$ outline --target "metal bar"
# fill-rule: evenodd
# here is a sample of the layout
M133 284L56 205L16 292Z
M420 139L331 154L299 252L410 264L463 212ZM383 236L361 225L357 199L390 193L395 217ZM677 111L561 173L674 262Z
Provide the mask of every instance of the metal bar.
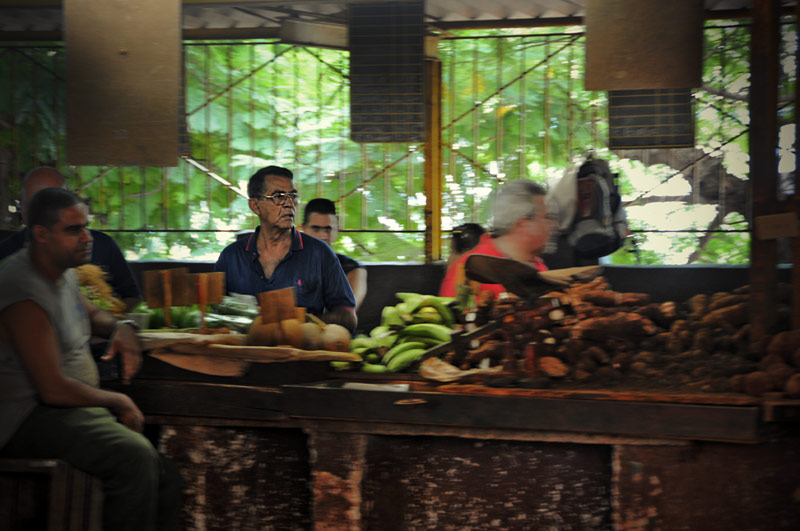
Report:
M383 206L384 212L390 212L391 183L391 179L389 173L383 175L383 185L384 189L383 198ZM389 164L391 160L390 148L392 144L387 143L382 146L384 151L383 155L384 165ZM409 205L407 201L405 205Z
M364 185L369 181L367 180L369 160L367 149L367 145L362 143L360 146L362 155L362 165L361 169L362 179L362 183L353 191L357 190L361 191L361 212L360 227L364 228L367 224L366 210L367 206L366 196L363 192ZM383 171L379 171L373 178L376 178L380 175L389 170L388 165Z
M293 70L293 94L300 94L299 79L299 66L295 52L294 62L292 62ZM295 134L292 138L293 160L293 165L298 171L300 161L298 152L297 135ZM293 131L295 132L299 131L299 117L296 111L293 115Z
M355 187L348 192L342 195L339 199L346 199L358 191L362 190L365 185L381 177L386 172L411 157L411 155L417 152L419 148L418 146L409 146L409 150L388 166L379 170L371 176L368 176L367 166L362 166L362 181ZM361 144L362 155L362 159L366 160L365 148L366 144Z
M142 173L140 183L140 191L139 208L141 220L139 226L143 231L147 225L147 182L145 169L142 166ZM165 168L161 169L163 175Z
M181 158L189 164L208 176L215 180L233 192L247 199L247 192L238 188L232 183L211 170L196 160L188 156L182 156Z
M41 161L40 132L40 125L39 114L35 109L32 113L33 130L32 135L33 153L36 159L33 161L33 165L37 165ZM29 77L31 81L31 86L34 97L33 101L40 101L38 73L34 71L29 73Z
M121 167L119 171L118 190L120 201L120 205L119 212L117 220L117 224L118 228L122 228L124 226L125 214L125 207L124 203L125 191L125 180L126 172L124 167Z
M161 193L161 218L162 228L165 229L170 226L169 213L169 206L171 203L170 199L168 178L167 174L162 174ZM188 222L190 209L186 207L185 212L187 222L185 226L191 226Z
M800 329L800 238L793 238L792 243L793 260L792 279L792 325L794 329ZM795 154L794 187L794 199L800 198L800 112L800 87L796 68L795 70L795 92L794 96L795 138L794 146ZM795 65L800 65L800 2L796 4L795 18ZM799 209L795 209L796 214Z
M229 90L227 94L227 106L226 110L227 118L226 151L227 166L226 172L229 179L233 172L233 167L232 163L234 154L233 146L234 114L234 105L233 90ZM229 44L226 48L226 57L227 79L228 85L230 86L233 74L232 52L232 48ZM212 204L212 192L209 187L208 205ZM229 191L227 199L230 205L233 199ZM211 224L212 220L209 215L207 223ZM252 75L247 77L252 80Z
M751 42L751 84L749 104L751 124L750 147L750 170L753 206L753 218L774 212L777 199L777 164L775 152L777 136L777 98L779 30L778 23L778 0L754 0L753 19ZM750 339L754 346L767 336L775 319L777 245L775 240L759 239L754 230L751 240L751 326Z
M478 41L473 41L473 54L471 84L472 102L478 102L480 94L478 90L479 82L479 66L480 64L478 50ZM472 121L471 127L472 131L472 155L470 161L470 167L475 168L478 164L478 147L480 144L480 123L478 113L471 113ZM470 195L472 214L474 220L478 215L478 205L474 195ZM470 184L475 185L476 176L474 171L473 175L470 179ZM452 120L448 125L456 123L461 118L457 117ZM469 178L468 172L465 177Z
M518 173L520 178L525 178L527 175L527 151L526 147L527 111L526 87L527 76L523 76L520 80L519 103L519 110L520 114L519 125L519 140L517 150L519 165ZM522 71L526 70L527 54L527 44L525 38L522 38L522 55L520 63Z
M425 247L425 261L429 262L441 259L441 219L442 197L441 152L441 90L442 68L441 61L432 59L425 59L425 80L429 96L426 107L425 184L426 203L425 218L426 222Z
M51 131L52 142L55 146L56 153L56 161L66 160L63 152L64 144L58 140L62 133L64 126L61 121L64 110L60 108L59 95L63 93L63 80L58 76L54 76L51 80L51 85L60 85L58 90L53 91L52 107L54 110L54 126ZM51 61L51 70L55 70L56 65L60 60L60 56L54 54L50 57Z
M249 88L248 93L248 109L250 124L255 124L255 100L254 96L255 92L255 76L250 76L248 84ZM249 129L249 153L251 162L255 157L256 153L255 144L255 127L251 126ZM248 49L249 57L249 64L252 66L255 61L255 45L251 45ZM249 175L255 174L255 168L252 167L252 161Z
M567 82L567 114L567 141L566 152L568 157L572 156L574 137L573 139L574 121L574 111L575 105L573 97L573 88L574 82L571 73L574 60L574 48L570 46L568 57Z
M347 173L344 171L346 156L346 142L341 140L347 138L348 127L344 120L341 121L340 139L338 152L339 156L338 173L338 194L339 210L338 208L340 226L343 230L347 223L347 215L346 202L343 198L346 186L345 181ZM344 102L344 95L340 93L339 98L341 108L345 107Z
M279 156L278 145L278 126L271 129L272 136L272 140L273 152L277 160ZM270 89L271 87L272 98L276 99L279 94L279 90L276 84L271 84ZM271 73L271 78L275 79L277 75L277 64L274 62L270 63L272 72ZM272 47L273 54L274 56L277 45L273 44ZM277 122L277 115L276 120Z
M448 111L450 121L454 120L456 107L456 70L455 66L456 62L456 53L454 45L449 44L448 54L450 59L448 71L449 83L448 87L449 91L449 95L448 102L449 106ZM456 156L454 152L455 138L455 129L451 127L448 131L449 135L447 144L449 162L448 163L449 174L455 182L457 179L457 173ZM451 217L455 214L454 209L455 203L451 201L449 207Z
M408 198L412 197L414 193L414 180L415 174L414 170L415 166L412 160L406 160L406 166L407 170L406 175L406 193ZM407 199L405 207L406 220L405 225L409 226L411 222L411 216L412 212L410 203Z
M549 126L550 120L550 79L548 71L548 68L544 68L544 93L543 100L544 126L543 149L543 162L545 167L549 167L550 151L550 130ZM549 59L549 52L550 42L549 38L546 38L544 51L545 57Z
M185 196L188 202L190 197L192 173L190 165L185 160L183 165L184 175L184 180L183 184L184 186ZM187 227L191 226L190 223L189 212L189 208L185 208L186 224ZM163 173L162 177L165 188L167 184L167 175Z
M503 121L502 117L503 101L503 95L498 93L498 100L496 109L494 114L495 122L495 159L497 162L497 167L498 175L502 175L505 173L504 168L503 130ZM497 63L495 73L497 82L497 86L503 86L503 75L504 51L503 49L505 40L496 40L496 45Z
M316 197L324 197L323 184L323 180L322 139L321 127L319 127L322 122L322 106L319 105L316 112L317 116L317 141L315 146L316 164ZM316 71L316 87L317 101L321 102L323 99L322 83L323 75L319 60L315 63Z

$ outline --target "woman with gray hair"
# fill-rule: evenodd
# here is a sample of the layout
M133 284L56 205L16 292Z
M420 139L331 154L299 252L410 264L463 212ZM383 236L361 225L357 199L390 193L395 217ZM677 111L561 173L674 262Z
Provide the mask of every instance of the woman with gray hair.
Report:
M546 266L539 256L548 240L552 224L548 217L544 198L546 193L545 188L539 184L529 180L519 179L506 184L495 194L493 210L492 233L483 235L478 245L463 255L449 267L438 293L442 296L456 296L457 286L464 282L464 265L469 255L478 254L507 258L530 264L540 271L547 270ZM497 295L507 290L501 284L481 284L477 292L490 291Z

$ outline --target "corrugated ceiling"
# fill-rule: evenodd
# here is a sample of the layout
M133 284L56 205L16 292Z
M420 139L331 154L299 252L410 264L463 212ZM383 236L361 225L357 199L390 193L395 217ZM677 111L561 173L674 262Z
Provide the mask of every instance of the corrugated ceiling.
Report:
M185 32L209 30L232 30L230 35L237 35L248 29L262 30L254 35L269 36L269 30L277 30L286 19L291 18L306 21L346 24L347 1L220 2L200 4L186 1L183 8L183 27ZM529 25L558 23L561 18L566 22L579 23L585 11L586 0L426 0L426 14L430 29L446 28ZM56 2L45 2L39 7L0 7L0 32L60 32L62 28L61 9ZM705 0L705 5L710 17L718 17L728 12L741 16L752 7L752 0ZM797 5L795 0L782 0L781 4L786 7ZM4 1L0 5L6 6L14 2Z
M278 37L278 31L287 19L306 22L321 22L342 26L346 24L348 2L335 0L315 2L290 0L266 2L249 1L233 2L204 2L200 0L185 0L183 8L183 28L185 38L240 37ZM488 27L581 24L587 0L427 0L425 8L427 22L431 30ZM56 37L62 30L61 2L42 0L30 3L33 7L14 7L15 0L2 0L0 4L0 37L6 40L15 36L34 38L38 35ZM746 16L753 0L704 0L708 18L720 18L726 16ZM797 5L797 0L781 0L781 5L787 8Z

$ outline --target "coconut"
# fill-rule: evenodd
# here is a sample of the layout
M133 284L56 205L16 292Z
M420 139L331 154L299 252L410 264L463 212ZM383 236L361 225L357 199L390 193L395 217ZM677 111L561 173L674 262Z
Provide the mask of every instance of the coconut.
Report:
M254 323L249 330L247 338L247 345L256 346L273 346L281 342L281 330L278 323L256 324Z
M320 337L322 333L322 328L316 323L308 322L301 325L303 337L302 348L308 350L317 350L320 346Z
M288 319L280 321L280 326L283 336L283 343L290 345L297 348L303 348L304 338L302 323L297 319Z
M320 344L324 350L339 352L349 352L350 339L351 335L349 330L341 325L333 324L327 324L322 330L320 337Z

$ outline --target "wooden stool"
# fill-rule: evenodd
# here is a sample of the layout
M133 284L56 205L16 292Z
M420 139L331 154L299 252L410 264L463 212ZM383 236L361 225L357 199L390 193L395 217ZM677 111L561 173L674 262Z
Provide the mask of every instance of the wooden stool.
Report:
M12 531L20 530L73 531L100 531L102 527L102 496L100 480L76 469L62 461L54 459L0 459L0 529Z

